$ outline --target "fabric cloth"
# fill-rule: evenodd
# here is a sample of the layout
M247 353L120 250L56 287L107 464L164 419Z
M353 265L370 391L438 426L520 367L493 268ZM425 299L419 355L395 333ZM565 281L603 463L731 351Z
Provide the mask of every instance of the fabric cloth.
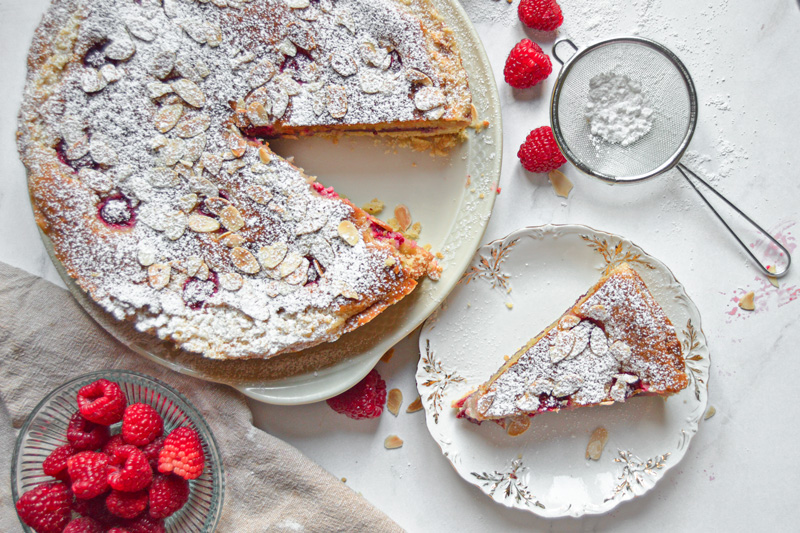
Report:
M396 524L361 497L290 445L254 427L251 414L243 396L233 388L182 375L148 361L121 345L90 318L68 292L42 279L0 262L0 409L0 482L3 511L0 515L0 531L19 531L8 482L13 446L17 431L33 408L46 394L61 384L84 373L105 369L127 369L147 374L165 382L184 394L201 413L212 430L220 448L226 480L223 512L217 531L237 533L254 532L299 532L306 531L389 532L402 531Z

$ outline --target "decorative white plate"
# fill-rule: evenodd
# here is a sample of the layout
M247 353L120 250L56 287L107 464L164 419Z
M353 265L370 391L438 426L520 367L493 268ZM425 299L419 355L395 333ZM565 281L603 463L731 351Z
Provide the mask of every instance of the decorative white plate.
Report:
M547 517L576 516L606 512L622 502L644 494L683 457L706 409L710 360L697 309L668 268L625 238L577 225L524 228L480 248L456 288L423 327L420 339L421 356L416 380L426 413L428 429L458 473L499 503ZM519 437L509 437L499 425L488 422L478 425L457 418L450 404L486 381L502 365L504 355L510 355L564 312L599 279L604 269L625 261L639 273L674 325L684 351L690 386L666 401L660 397L635 397L626 403L541 414L532 419L530 429ZM608 429L609 440L599 461L584 459L590 436L599 425Z
M455 286L480 243L494 204L500 172L502 153L502 125L496 85L483 45L458 0L432 0L441 16L454 31L468 75L474 104L480 118L489 121L490 126L480 131L467 130L467 140L446 156L432 157L428 154L405 149L393 150L370 137L346 138L335 144L325 139L305 139L301 141L274 141L269 144L282 156L294 155L295 163L360 206L376 197L386 202L386 210L379 217L390 218L395 205L402 203L409 207L413 220L422 223L421 244L429 243L445 257L438 262L445 268L439 282L424 279L413 293L366 325L332 343L266 360L230 361L211 361L198 355L174 350L150 336L136 332L129 324L119 322L99 308L67 275L54 255L47 238L43 236L47 248L66 285L89 314L119 340L145 357L179 372L207 380L228 383L252 398L274 404L304 404L326 399L351 387L370 371L385 352L419 326L439 305Z

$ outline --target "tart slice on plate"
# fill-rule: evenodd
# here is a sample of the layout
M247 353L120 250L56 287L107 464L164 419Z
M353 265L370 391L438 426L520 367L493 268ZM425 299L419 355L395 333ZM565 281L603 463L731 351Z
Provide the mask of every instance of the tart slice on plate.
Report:
M513 436L523 433L530 425L530 418L539 413L599 404L606 405L625 401L633 395L644 394L668 396L684 389L688 383L681 346L672 324L639 275L625 262L609 271L557 320L523 346L485 383L452 404L458 411L458 417L478 423L488 419L499 423Z

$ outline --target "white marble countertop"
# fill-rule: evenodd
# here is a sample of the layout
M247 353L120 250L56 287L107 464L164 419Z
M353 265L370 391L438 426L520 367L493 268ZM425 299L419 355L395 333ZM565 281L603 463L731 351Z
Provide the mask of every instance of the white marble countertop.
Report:
M499 197L483 242L503 236L521 226L548 223L579 223L628 237L671 268L700 309L711 352L710 402L718 413L702 425L683 461L645 496L622 504L607 515L578 519L546 520L498 505L459 478L428 434L422 412L357 422L333 413L324 403L297 407L253 405L257 425L299 448L410 531L642 530L725 531L783 531L795 529L800 518L800 474L794 455L799 436L800 406L794 400L796 376L800 374L800 329L794 325L800 304L800 271L798 266L774 288L759 272L676 172L637 185L610 187L564 166L575 187L568 200L555 196L545 176L524 172L515 155L528 130L547 124L547 108L555 74L536 89L515 92L501 80L507 51L527 34L516 18L516 6L501 0L462 0L484 40L498 81L504 116L504 166ZM561 0L566 22L559 32L585 44L609 36L633 33L655 39L674 49L692 72L699 96L701 118L685 161L794 250L800 229L800 180L796 179L800 162L800 105L796 102L800 83L800 6L796 0ZM0 157L4 164L0 192L0 259L61 284L37 234L29 204L24 173L14 145L15 122L25 73L25 58L32 33L48 2L0 0L0 99ZM391 388L400 388L408 401L416 396L417 334L400 342L392 360L377 367ZM756 312L739 311L735 299L751 289L756 293ZM400 434L406 444L398 450L386 451L382 442L388 434ZM548 53L554 37L528 32ZM756 236L749 234L744 242L755 244Z

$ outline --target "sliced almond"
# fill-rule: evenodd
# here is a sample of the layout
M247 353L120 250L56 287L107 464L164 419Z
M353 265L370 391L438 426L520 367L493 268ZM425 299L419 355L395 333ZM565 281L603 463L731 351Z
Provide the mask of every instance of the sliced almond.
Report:
M549 352L550 358L552 363L555 364L569 356L575 343L575 335L570 331L559 331L554 340Z
M344 77L348 77L354 74L358 71L358 67L354 59L348 54L341 52L335 52L331 58L331 66L337 73Z
M482 416L486 414L489 410L494 402L496 394L494 390L489 390L488 392L479 397L476 403L476 409L478 413Z
M578 391L582 386L584 381L582 377L576 374L567 374L562 376L555 381L553 386L552 395L558 398L562 398L570 395Z
M591 351L597 356L601 357L608 353L609 348L606 334L599 326L592 329L590 337L590 343L589 343Z
M188 257L184 262L186 273L189 277L194 277L197 273L200 268L204 263L202 258L198 256L194 255Z
M118 162L118 154L106 141L100 138L93 138L89 144L89 152L91 157L97 164L108 167L116 165Z
M423 406L422 401L420 396L418 395L415 400L411 402L408 406L406 410L406 413L413 413L422 410Z
M395 349L394 348L390 348L381 358L381 362L388 363L391 359L395 353Z
M704 420L708 420L716 414L716 408L713 406L709 406L709 407L704 415Z
M205 96L203 92L197 84L189 79L183 78L171 83L172 89L188 104L196 108L202 108L205 104Z
M585 312L588 317L598 321L604 321L608 319L609 315L608 309L602 304L593 305Z
M111 178L104 173L84 166L78 173L81 181L83 183L91 189L97 192L109 192L113 187L113 182Z
M179 120L175 127L175 131L179 137L186 138L190 138L195 137L206 131L210 125L210 117L205 114L195 114L193 115L187 115Z
M276 242L260 248L258 255L258 260L265 269L271 269L276 267L283 261L287 254L288 250L288 245L284 242Z
M220 286L224 289L233 292L238 291L242 287L243 283L243 279L241 275L237 273L233 272L228 272L219 274L219 278Z
M387 399L387 408L394 416L398 416L401 405L402 405L403 397L402 391L396 388L394 388L388 392Z
M173 211L166 214L160 224L164 229L164 235L171 240L177 240L183 235L188 224L188 218L182 211Z
M250 198L257 203L262 205L266 205L273 199L273 195L268 188L260 185L250 185L244 188L245 194Z
M552 394L553 390L554 384L552 380L548 378L539 378L532 383L529 387L529 391L534 394L538 395L543 394Z
M123 30L120 34L114 36L109 44L105 47L103 51L108 58L113 60L122 61L129 59L134 54L136 49L135 45L127 33Z
M755 295L754 291L750 291L743 296L738 302L738 306L744 310L751 311L755 310L754 299Z
M188 216L188 226L193 231L201 233L208 233L217 231L220 227L219 221L213 218L198 213L194 213Z
M304 218L296 225L296 235L302 235L312 233L321 230L328 220L328 215L323 211L309 210Z
M186 212L190 212L195 208L198 203L199 199L197 194L191 193L178 198L178 205L182 211Z
M779 287L779 283L777 278L774 276L767 276L767 277L771 284L777 288ZM776 271L776 267L773 265L769 265L771 266L767 266L767 271L768 271L774 274Z
M118 69L112 64L107 64L100 68L99 73L108 83L112 83L117 81L122 78L123 69Z
M569 356L572 358L582 354L589 344L591 332L594 328L593 324L586 322L582 323L570 330L575 336L575 343Z
M561 172L557 170L553 170L548 173L549 179L556 195L565 198L567 198L573 187L572 182Z
M137 255L137 259L142 266L148 266L153 265L156 261L156 250L152 246L146 245L140 245Z
M558 328L562 330L570 330L576 326L580 323L580 319L573 315L565 315L560 319L558 324Z
M157 53L151 62L149 68L149 72L158 79L164 79L171 73L174 67L176 58L175 52L171 50L162 50L161 52Z
M307 259L303 258L299 266L284 278L283 278L286 283L293 285L305 285L308 280L308 274L310 263Z
M436 87L430 87L426 86L418 90L414 97L414 103L417 109L423 111L427 111L445 105L446 101L445 96L442 90Z
M611 388L610 395L613 400L617 402L624 403L627 397L627 383L622 380L617 380Z
M590 437L585 454L585 458L597 461L600 459L604 448L608 440L608 431L603 427L601 426L596 428Z
M351 221L347 220L342 220L339 225L337 229L339 237L351 246L355 246L359 242L360 238L359 232L355 226Z
M609 349L616 360L623 363L629 360L632 352L630 346L622 340L617 340L610 345Z
M243 156L247 147L247 143L238 130L234 129L230 129L223 133L229 148L235 157L238 158Z
M507 435L513 437L518 436L522 434L529 429L531 423L530 421L530 417L526 416L521 416L512 418L506 420L506 429Z
M219 237L219 242L220 242L227 247L232 248L240 246L247 241L240 235L235 233L227 232Z
M245 222L241 214L237 208L232 205L228 205L221 210L218 215L221 223L227 230L234 232L245 226Z
M154 118L155 125L157 130L162 133L166 133L175 126L182 115L184 106L180 104L164 105L155 113Z
M402 231L406 231L411 224L412 220L408 207L403 204L399 204L394 211L395 217Z
M82 74L80 78L80 84L85 93L92 93L99 92L107 86L108 82L102 74L98 70L91 68L87 68Z
M288 106L289 102L289 96L286 91L281 89L281 90L272 93L272 102L271 111L272 115L276 118L282 118Z
M272 155L270 150L262 145L258 152L260 160L264 164L269 164L272 159Z
M260 267L259 263L253 255L246 249L242 247L236 247L231 250L231 258L235 267L243 272L250 274L255 274L260 271Z
M520 411L524 413L528 413L536 411L539 407L540 403L538 395L526 392L521 395L515 401L515 407Z
M167 94L174 92L174 89L172 85L156 81L148 83L146 87L148 91L149 96L153 99L159 98Z
M269 112L262 102L254 101L247 106L247 116L251 124L257 127L270 125Z
M148 279L150 286L154 289L159 290L167 286L169 282L171 273L171 266L168 264L159 263L148 266Z
M403 446L403 440L396 435L390 435L385 439L384 444L385 449L395 449L399 448Z
M278 267L278 272L281 278L287 277L300 267L305 259L297 252L293 251L288 253Z
M326 107L331 116L338 119L342 118L346 115L348 108L348 101L346 89L340 85L328 85L326 93Z

